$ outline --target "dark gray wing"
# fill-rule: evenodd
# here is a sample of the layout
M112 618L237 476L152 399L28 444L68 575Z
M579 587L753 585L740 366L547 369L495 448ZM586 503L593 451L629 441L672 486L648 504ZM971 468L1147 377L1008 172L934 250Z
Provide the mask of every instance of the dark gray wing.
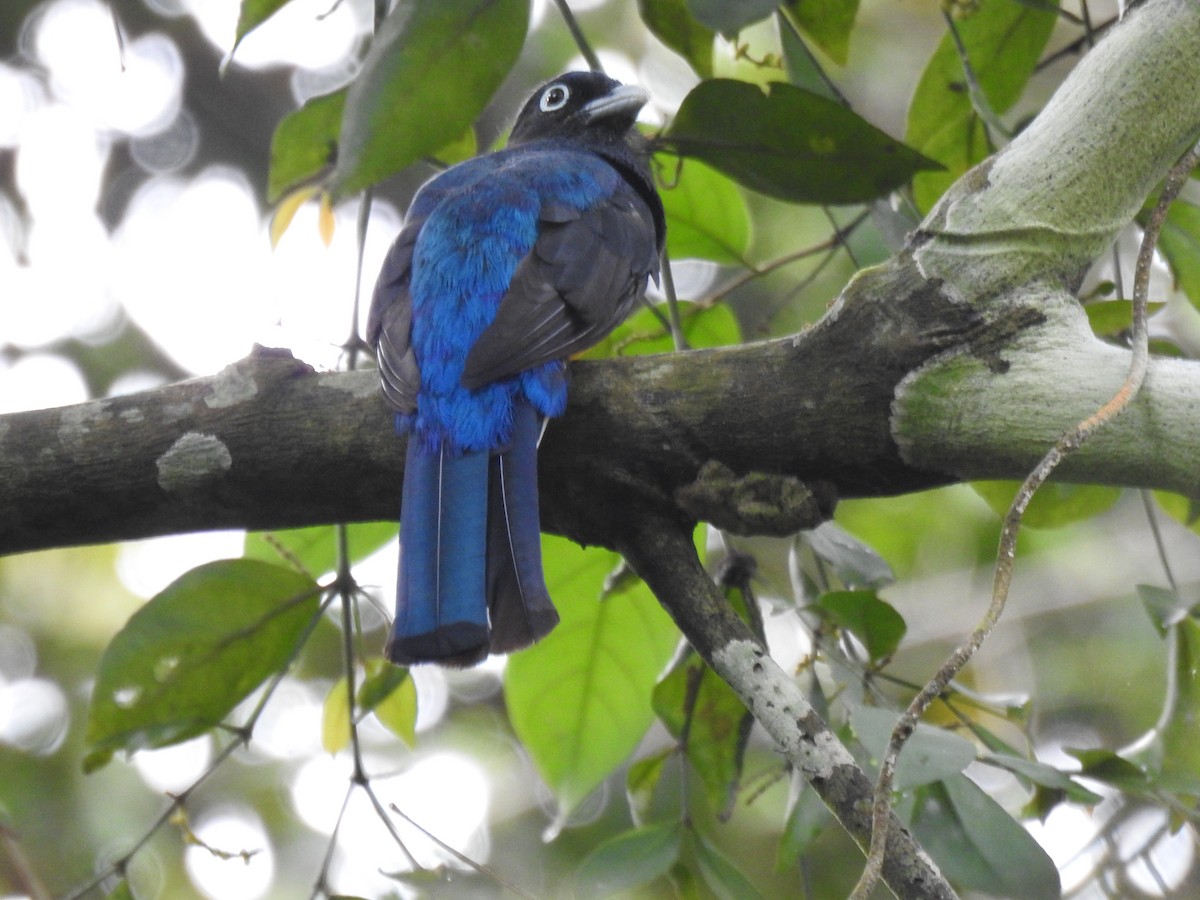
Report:
M658 273L658 246L654 216L644 200L633 189L624 186L612 197L581 212L559 204L546 204L539 213L539 234L533 249L518 265L495 318L469 352L461 381L470 390L555 359L565 358L598 342L623 320L636 300L644 295L648 277Z
M374 289L367 327L367 340L376 350L383 393L389 404L399 412L411 413L416 411L416 399L420 384L420 374L411 344L412 307L410 289L412 259L416 240L422 221L407 223L389 250Z

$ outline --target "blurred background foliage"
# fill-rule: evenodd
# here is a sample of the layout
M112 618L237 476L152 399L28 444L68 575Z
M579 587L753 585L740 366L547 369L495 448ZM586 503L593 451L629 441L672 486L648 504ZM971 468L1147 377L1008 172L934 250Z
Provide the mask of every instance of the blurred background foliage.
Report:
M58 897L93 883L92 897L501 896L506 882L532 895L844 897L858 875L858 853L771 749L703 679L645 588L621 576L616 558L547 537L547 571L565 626L537 649L466 672L415 671L407 679L378 663L395 564L394 524L352 528L349 547L362 595L325 596L290 670L262 686L193 692L205 716L170 736L114 726L127 703L87 712L106 648L136 612L161 610L181 577L267 579L281 595L336 568L332 528L278 536L204 535L0 557L0 892ZM342 365L352 317L359 219L369 221L363 264L368 285L412 192L434 170L419 157L453 158L501 142L512 112L537 82L585 62L554 4L533 3L530 31L483 113L452 105L435 147L415 144L374 189L369 213L352 189L380 179L327 152L343 120L310 102L351 83L370 44L374 10L366 0L282 3L227 0L9 0L0 9L0 404L4 411L72 403L215 371L259 343L284 346L321 368ZM986 1L956 6L951 19L934 0L803 0L799 4L584 0L570 4L608 71L652 90L647 132L669 125L657 162L668 206L684 337L698 347L791 333L815 321L855 270L884 258L952 178L1024 124L1116 13L1115 3ZM1067 892L1079 896L1192 896L1200 887L1194 832L1195 784L1154 754L1187 736L1167 713L1170 640L1179 642L1175 713L1194 715L1189 630L1200 565L1185 499L1055 487L1022 536L1013 598L1001 624L930 721L970 736L977 753L1016 756L1004 766L972 763L966 773L1044 847ZM834 527L797 540L733 539L697 532L711 563L753 560L728 593L747 615L761 601L766 638L867 761L869 723L853 711L901 703L980 617L988 594L999 518L1015 486L995 484L841 503ZM690 91L712 75L758 86L786 80L839 109L844 104L867 124L946 166L831 207L757 183L718 151L693 149L681 170L670 151L708 133L727 96L675 120ZM1042 863L1011 831L954 831L946 814L964 794L956 746L933 744L931 770L913 775L900 809L963 840L938 857L966 893L1035 896L1019 879ZM1159 351L1196 355L1195 206L1173 212L1152 294ZM1097 331L1122 341L1121 270L1102 260L1085 288ZM670 351L673 344L656 316L642 310L592 354ZM448 95L460 57L423 76L431 96ZM221 629L220 607L185 593L202 629ZM968 95L952 20L987 103ZM483 875L412 827L405 816L491 872ZM291 195L294 219L270 229L274 199ZM354 714L346 690L345 646L356 651ZM210 562L244 555L272 565L225 570ZM626 680L637 688L623 699L591 688ZM347 789L357 763L374 794ZM111 762L105 753L162 743ZM826 162L845 162L846 138ZM422 137L422 120L397 123ZM1132 227L1117 250L1136 246Z

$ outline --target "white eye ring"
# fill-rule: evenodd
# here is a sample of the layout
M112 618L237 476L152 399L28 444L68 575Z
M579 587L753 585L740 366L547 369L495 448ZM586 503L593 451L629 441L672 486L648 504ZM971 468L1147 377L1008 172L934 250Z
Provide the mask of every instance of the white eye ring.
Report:
M561 83L556 83L547 87L543 92L539 102L539 107L542 112L553 112L563 108L567 103L570 97L570 91L566 85Z

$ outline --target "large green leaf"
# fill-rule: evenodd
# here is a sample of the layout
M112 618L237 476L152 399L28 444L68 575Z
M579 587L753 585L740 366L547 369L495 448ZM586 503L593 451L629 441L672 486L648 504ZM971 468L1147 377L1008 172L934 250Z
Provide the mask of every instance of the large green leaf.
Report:
M1172 205L1160 235L1158 248L1170 267L1177 285L1186 295L1194 307L1200 308L1200 208L1187 202L1178 201Z
M583 358L604 358L623 355L642 355L671 352L674 348L673 340L662 320L655 310L642 308L602 341L584 353ZM697 349L738 344L741 339L740 330L735 316L727 306L722 304L704 307L683 300L678 305L684 338L690 348ZM665 309L657 312L665 316Z
M1110 300L1087 303L1084 307L1093 333L1101 337L1110 337L1131 328L1133 317L1133 306L1131 300ZM1151 317L1167 305L1161 302L1147 304L1147 315Z
M288 564L315 577L334 571L337 563L339 540L335 526L314 526L271 532L251 532L246 535L243 554L245 558ZM397 527L396 523L374 522L345 525L346 542L351 562L359 562L396 537Z
M1000 806L965 776L959 775L920 789L909 827L944 873L960 887L982 892L989 896L1015 898L1021 900L1052 900L1061 896L1060 878L1055 864L1029 833Z
M690 649L654 689L653 698L654 711L675 739L681 739L686 729L687 736L686 757L704 785L712 805L720 819L727 819L731 813L742 771L743 758L753 719L738 695Z
M318 590L314 582L293 570L253 560L230 560L208 563L186 573L145 604L113 639L102 657L90 707L86 735L89 751L83 766L89 772L107 763L115 751L167 746L190 738L216 725L263 680L286 664L318 608Z
M310 181L324 171L336 157L348 89L344 88L333 93L312 98L297 110L284 117L275 129L271 140L267 195L268 202L274 203L288 190Z
M626 775L626 796L629 806L631 817L635 825L640 825L647 821L652 810L655 791L662 778L667 761L674 755L674 748L669 746L653 754L637 760L629 766Z
M840 204L867 202L907 182L918 170L939 168L939 164L896 141L838 102L779 81L770 83L766 94L756 85L729 79L711 79L700 84L686 96L663 140L682 155L700 159L744 185L769 196L793 202Z
M667 250L671 259L677 260L690 257L705 258L719 263L748 266L745 254L750 238L750 216L745 199L734 183L724 175L696 160L684 160L670 186L660 190L667 219Z
M558 627L535 647L509 657L505 678L505 691L511 723L542 776L557 797L564 817L625 760L640 741L654 718L649 698L656 679L669 660L679 636L676 628L646 587L639 582L615 595L604 596L604 581L620 558L615 554L597 549L583 550L565 539L544 537L543 559L547 585L562 618Z
M653 696L654 711L673 737L680 741L687 761L700 778L718 819L725 822L731 815L742 775L745 750L754 720L744 703L728 684L717 675L691 647L687 647L655 688ZM763 640L761 616L752 592L734 576L722 581L726 601L759 639Z
M920 723L902 749L895 771L894 786L895 790L904 790L945 779L962 772L975 758L975 747L970 741L942 729ZM898 717L896 712L875 707L857 706L851 712L851 725L859 740L875 760L882 760Z
M685 0L687 7L695 18L706 26L728 37L732 36L746 26L765 18L775 10L778 0Z
M701 832L694 829L688 833L690 837L689 846L695 859L696 865L705 884L719 900L753 900L762 896L738 866Z
M947 33L930 59L915 90L909 109L906 142L913 148L945 165L945 171L920 174L914 180L914 195L919 208L927 211L953 181L991 152L986 130L972 103L961 59L952 35ZM969 62L990 109L997 114L1007 111L1018 99L1035 68L1056 21L1055 0L1039 4L1015 2L1011 0L983 0L973 13L956 22Z
M860 0L788 0L783 5L783 12L832 59L840 65L845 65L848 58L849 42Z
M234 51L246 35L264 22L291 0L242 0L235 35Z
M1161 745L1161 762L1158 774L1164 786L1195 796L1200 793L1200 621L1189 615L1173 627L1177 629L1170 639L1177 641L1174 662L1172 705L1165 719L1159 727L1157 738Z
M646 885L667 874L679 859L683 828L678 821L635 828L617 835L601 844L586 856L576 872L576 888L573 896L581 900L605 898Z
M906 623L898 612L872 590L829 591L818 597L814 604L831 622L854 635L865 646L871 662L879 662L892 655L906 632Z
M1099 514L1112 507L1121 496L1121 489L1102 485L1079 485L1055 482L1048 482L1040 487L1029 503L1021 522L1028 528L1058 528ZM970 483L972 488L1001 517L1005 516L1020 485L1018 481L986 481Z
M793 786L789 809L776 853L776 871L785 871L795 866L814 841L821 835L832 820L832 815L817 792L799 774L792 772Z
M529 18L529 0L400 0L386 17L347 96L338 157L332 187L336 195L346 195L376 183L459 138L480 113L509 72L523 45Z
M646 27L665 45L679 54L689 63L695 72L703 78L711 77L713 66L713 50L714 32L696 20L690 13L684 0L638 0L639 13Z
M415 731L417 711L417 697L415 684L406 669L394 665L380 658L369 660L366 665L366 676L359 688L356 701L361 713L373 712L381 724L411 747L415 745Z

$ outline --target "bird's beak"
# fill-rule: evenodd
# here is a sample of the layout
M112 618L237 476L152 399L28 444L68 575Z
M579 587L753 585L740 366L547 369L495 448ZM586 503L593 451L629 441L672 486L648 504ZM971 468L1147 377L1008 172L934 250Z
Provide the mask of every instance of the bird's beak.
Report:
M628 113L634 115L649 101L649 93L637 85L620 85L607 94L591 101L583 107L583 113L589 121L599 118L603 118Z

